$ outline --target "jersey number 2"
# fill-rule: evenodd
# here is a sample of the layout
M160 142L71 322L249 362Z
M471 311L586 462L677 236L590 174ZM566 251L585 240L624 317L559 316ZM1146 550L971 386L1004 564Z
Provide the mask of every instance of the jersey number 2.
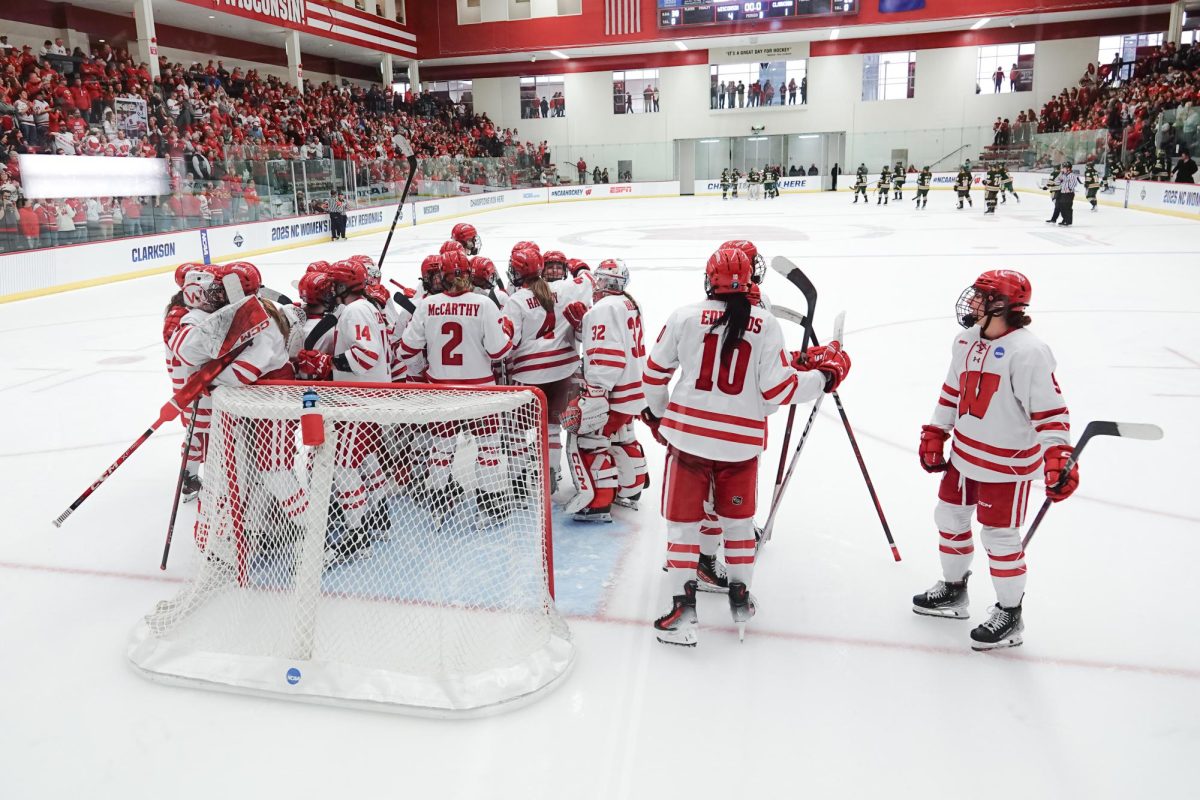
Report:
M729 363L720 363L715 386L723 393L736 396L741 394L750 360L752 347L749 342L742 340L738 344ZM695 385L696 389L702 391L712 391L714 385L713 374L720 360L720 336L715 333L707 333L704 338L700 372Z
M463 332L462 325L457 322L445 322L442 327L442 333L449 338L442 350L442 366L461 366L463 362L463 356L455 351L463 341Z
M968 415L982 419L986 414L988 407L1000 384L1000 375L992 373L983 373L976 371L967 371L960 376L960 382L961 392L958 407L959 416Z

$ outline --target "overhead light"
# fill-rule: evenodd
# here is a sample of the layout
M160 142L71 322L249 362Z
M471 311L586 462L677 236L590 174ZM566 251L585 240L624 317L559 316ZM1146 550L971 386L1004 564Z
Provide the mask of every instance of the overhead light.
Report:
M770 138L766 136L758 136L756 137L747 137L747 141L765 141Z
M208 18L211 19L215 19L215 15L208 15Z
M796 139L816 139L821 137L816 134L809 134L807 135L797 135Z
M991 21L991 18L983 18L976 21L970 28L972 30L977 30L983 27Z
M689 49L682 41L676 40L674 43L678 50L685 51Z
M556 57L562 59L567 59L570 57L558 50L551 50L550 53Z
M840 35L840 28L835 28L830 30L829 40L837 40Z
M720 139L702 139L698 141L703 144L719 143Z
M326 46L332 48L334 45L331 43L330 43Z

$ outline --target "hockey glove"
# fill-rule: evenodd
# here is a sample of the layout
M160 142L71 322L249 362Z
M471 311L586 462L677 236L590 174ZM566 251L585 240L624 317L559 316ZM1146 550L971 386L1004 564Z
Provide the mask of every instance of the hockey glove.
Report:
M389 291L379 284L375 284L364 287L363 293L380 309L385 308L390 297Z
M663 436L660 431L661 419L653 414L648 407L641 412L641 420L650 428L653 438L661 445L668 446L668 442Z
M512 340L515 334L515 329L512 320L506 316L500 316L499 321L502 329L510 341Z
M329 380L332 376L333 358L327 354L316 350L301 350L297 355L296 360L297 370L311 380Z
M608 400L603 390L592 387L584 386L584 392L578 399L578 407L581 414L581 420L578 431L582 434L595 433L604 429L609 413L609 405Z
M1053 445L1046 450L1044 457L1044 477L1047 497L1054 502L1058 502L1067 498L1077 489L1079 481L1079 472L1077 464L1073 465L1068 473L1064 473L1065 467L1073 452L1073 447L1069 445Z
M573 301L563 309L563 315L572 326L577 333L582 331L582 321L588 310L586 306L580 301Z
M799 371L819 370L825 374L826 380L825 393L836 391L841 382L845 379L851 367L851 359L836 340L827 345L809 348L800 359L794 357L792 366Z
M944 456L944 444L949 438L949 432L937 426L931 425L923 425L921 435L919 449L919 457L922 468L929 473L944 472L947 468L947 463Z

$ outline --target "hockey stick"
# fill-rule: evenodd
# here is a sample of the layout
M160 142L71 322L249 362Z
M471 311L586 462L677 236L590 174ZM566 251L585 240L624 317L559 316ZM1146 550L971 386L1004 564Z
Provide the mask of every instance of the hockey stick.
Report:
M323 336L337 324L338 320L337 316L331 313L326 313L322 318L309 333L304 342L304 349L309 350L313 349Z
M186 473L189 451L198 412L199 398L192 402L190 419L184 441L182 458L173 502L160 566L160 570L166 570L178 510L180 503L182 489Z
M212 380L248 346L248 342L231 352L207 364L191 376L187 382L160 410L158 419L126 449L119 458L59 516L53 521L54 527L58 527L85 501L163 424L173 420L204 391Z
M1113 436L1150 441L1160 440L1163 436L1163 430L1157 425L1142 423L1122 423L1107 421L1092 421L1087 424L1062 471L1058 483L1054 488L1058 489L1065 485L1071 471L1079 459L1087 443L1095 436ZM1053 502L1048 496L1043 503L1022 542L1023 549L1027 548Z
M408 289L397 281L389 278L389 282L401 289L401 291L393 294L393 301L399 305L411 314L415 312L415 305L407 295Z
M772 305L771 312L775 317L781 320L791 322L806 329L806 333L809 326L809 322L805 316L794 310L787 307L775 304L777 305Z
M768 518L763 530L762 541L770 541L775 521L787 485L790 481L795 468L826 394L822 392L817 398L796 447L790 463L781 482L777 487L771 505ZM840 343L844 328L844 312L840 312L835 318L834 333L834 339Z
M382 269L390 244L395 228L402 215L403 206L406 201L411 185L415 176L417 165L417 160L415 155L411 155L407 157L409 168L409 173L390 228L380 257L377 266Z
M812 322L817 296L816 288L803 272L786 258L778 256L772 260L771 266L799 289L806 300L807 312L801 323L805 332L802 341L802 350L807 350L809 341L812 337ZM788 414L772 498L772 506L776 506L782 483L786 458L796 415L796 405L789 405ZM764 529L764 540L769 539L769 529Z

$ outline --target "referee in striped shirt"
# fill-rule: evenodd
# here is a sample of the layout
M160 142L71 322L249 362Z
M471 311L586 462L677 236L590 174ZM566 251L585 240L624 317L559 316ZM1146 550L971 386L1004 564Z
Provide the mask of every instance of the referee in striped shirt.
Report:
M1076 190L1080 183L1080 177L1073 172L1068 164L1064 163L1061 168L1062 172L1057 198L1057 213L1062 217L1059 226L1070 227L1073 222L1073 203Z

